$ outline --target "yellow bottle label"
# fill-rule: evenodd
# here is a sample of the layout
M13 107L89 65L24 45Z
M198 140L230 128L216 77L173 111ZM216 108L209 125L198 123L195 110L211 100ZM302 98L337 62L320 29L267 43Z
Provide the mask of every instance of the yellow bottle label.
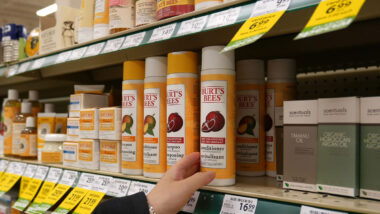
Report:
M42 149L44 144L44 138L46 134L49 134L54 132L55 124L55 117L38 117L37 121L38 139L37 138L38 145L38 149Z
M12 154L12 140L13 130L12 132L14 117L15 119L16 114L20 112L20 108L16 106L12 107L6 106L4 108L4 135L3 133L4 139L4 153L5 155L9 155Z
M20 144L19 155L25 157L36 157L37 155L37 135L35 134L21 134L20 140Z
M108 24L109 22L109 0L97 0L95 6L94 23L94 25L99 24Z

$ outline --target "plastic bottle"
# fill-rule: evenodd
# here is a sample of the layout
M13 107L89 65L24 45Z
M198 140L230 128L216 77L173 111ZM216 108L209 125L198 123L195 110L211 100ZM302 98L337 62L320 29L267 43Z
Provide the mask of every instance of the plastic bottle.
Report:
M4 126L5 128L4 121L4 111L5 103L6 103L8 99L6 98L3 99L1 114L0 123L0 156L4 155Z
M4 107L4 155L12 155L12 141L13 129L12 131L13 126L13 122L15 118L16 114L20 113L20 103L18 100L18 91L14 89L9 89L8 92L8 99Z
M183 52L177 52L169 53L168 58L167 94L167 163L168 167L172 166L179 160L188 154L199 151L199 78L197 54L194 52L185 51Z
M36 158L37 156L37 133L35 117L27 117L26 120L26 127L21 131L20 142L19 156L23 157L24 158Z
M195 10L200 10L215 6L223 3L223 0L195 0Z
M235 142L236 138L235 119L235 72L234 51L220 53L225 46L210 46L202 49L201 93L201 115L200 119L201 125L200 141L201 163L201 171L216 171L216 178L208 185L219 186L224 186L233 185L235 181L236 162L235 155Z
M22 130L24 130L26 125L26 119L28 116L32 116L32 112L31 107L32 109L32 104L29 102L22 102L21 105L21 112L17 114L16 115L14 120L13 121L13 125L12 132L13 130L12 143L12 153L13 155L17 155L19 154L20 146L20 139Z
M91 41L93 38L93 32L94 18L95 0L81 0L81 4L78 28L78 43L82 43L84 42Z
M41 105L38 100L38 94L39 96L38 91L33 90L29 90L29 93L28 100L31 104L32 105L31 110L33 117L37 117L37 115L41 110Z
M136 3L136 26L139 26L152 23L156 21L156 0L137 0Z
M167 62L167 57L147 57L145 66L146 70L144 84L144 177L161 178L166 171L167 166L166 161L167 156L166 153L167 140L166 133L167 135L166 118L166 84Z
M162 19L180 15L194 11L194 0L175 1L167 0L158 0L157 3L157 20L161 20Z
M109 35L109 0L96 0L95 3L94 22L94 27L93 38L95 39L103 37Z
M279 175L278 179L281 180L283 161L282 154L283 156L283 101L294 99L296 94L296 64L295 60L289 59L276 59L268 61L267 85L266 88L266 115L265 119L266 141L266 175L273 177Z
M37 140L37 147L38 147L37 151L38 161L41 161L41 153L44 146L44 139L46 134L49 134L54 133L55 127L55 119L56 113L54 113L54 105L49 103L45 103L44 108L44 113L38 113L37 124L37 133L38 131Z
M110 34L116 33L119 32L133 28L135 25L135 0L110 0L109 5L110 6L109 13Z
M242 60L237 62L236 83L236 133L237 131L236 146L237 174L247 176L260 176L265 175L265 136L264 121L266 109L265 108L265 84L264 61L262 60L249 59L251 60Z
M134 175L143 175L143 149L144 133L142 120L144 120L144 88L145 66L145 61L128 61L124 62L124 67L122 99L122 173Z

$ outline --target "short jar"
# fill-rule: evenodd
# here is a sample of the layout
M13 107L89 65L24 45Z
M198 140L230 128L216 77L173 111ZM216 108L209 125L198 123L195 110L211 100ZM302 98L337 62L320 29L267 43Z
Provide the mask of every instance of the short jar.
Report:
M42 163L62 163L62 147L63 143L66 139L66 135L64 134L46 134L45 137L45 142L42 151L41 155L41 159Z

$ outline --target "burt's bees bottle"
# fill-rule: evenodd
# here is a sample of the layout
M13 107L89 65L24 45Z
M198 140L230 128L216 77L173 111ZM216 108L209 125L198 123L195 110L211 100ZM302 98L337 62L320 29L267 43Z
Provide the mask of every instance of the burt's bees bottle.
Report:
M8 92L8 99L4 107L4 155L12 155L12 146L13 130L12 132L13 126L13 122L15 118L16 114L20 113L20 103L18 100L18 91L14 89L9 89Z
M166 108L166 84L167 62L167 57L147 57L145 66L146 70L144 84L144 162L144 177L161 178L166 171L167 166L166 159L167 158L166 151L167 143Z
M201 93L201 115L200 119L201 123L200 145L201 161L201 171L215 171L217 177L208 185L219 186L226 186L235 184L235 174L236 164L235 155L235 142L236 138L235 123L235 72L234 53L233 51L222 53L224 46L210 46L202 49Z
M174 165L175 163L186 155L199 151L199 85L198 64L197 55L195 52L185 51L183 52L177 52L169 53L168 58L167 92L167 163L168 167Z
M236 80L236 120L236 130L237 134L236 143L237 174L247 176L260 176L265 175L265 136L264 121L266 109L265 108L265 86L264 61L262 60L248 59L250 60L242 60L237 62Z
M143 150L144 132L143 128L144 114L144 88L145 66L145 62L136 60L137 61L128 61L124 62L122 101L122 173L134 175L143 175Z
M12 154L15 155L19 155L20 145L20 138L22 130L24 130L26 125L26 119L28 116L32 116L32 104L29 102L22 102L21 105L21 112L17 114L16 114L15 118L13 122L13 126L12 131L13 129L12 146Z
M34 90L29 90L28 102L30 102L32 106L31 108L32 116L36 118L38 113L41 112L41 105L38 100L38 94L39 96L38 91Z
M19 156L23 157L24 158L36 158L37 156L37 133L35 117L27 117L26 120L26 125L25 129L21 131L20 142Z

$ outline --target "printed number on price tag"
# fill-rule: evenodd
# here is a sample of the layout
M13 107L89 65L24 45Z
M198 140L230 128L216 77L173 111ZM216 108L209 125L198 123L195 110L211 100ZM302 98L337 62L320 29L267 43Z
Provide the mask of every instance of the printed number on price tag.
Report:
M46 181L54 183L57 183L59 179L61 176L63 170L59 168L50 168L48 175L46 179Z
M95 180L95 174L83 173L82 173L77 185L77 187L78 187L90 190Z
M107 195L115 197L121 197L126 196L130 185L131 181L117 178L113 178L112 181L109 186L107 193Z
M199 32L203 29L206 24L208 16L204 16L196 18L195 18L188 20L182 22L180 27L176 35L178 36L183 35Z
M105 44L105 42L100 42L102 43L97 43L90 46L88 48L84 56L87 57L98 55L103 48Z
M256 208L257 204L257 199L245 197L236 196L232 195L225 195L224 198L222 208L220 212L220 214L227 214L231 213L240 214L251 214L255 213Z
M153 184L140 182L134 181L131 183L131 187L129 188L128 195L131 195L139 192L143 192L147 195L154 187L155 185Z
M44 180L48 172L49 168L50 167L42 166L38 166L37 170L36 171L36 175L35 173L34 178L41 180Z
M210 16L207 26L207 30L208 29L229 25L230 25L235 23L240 13L241 7L236 7L238 8L232 8L228 10L215 13Z
M301 207L300 214L348 214L345 212L340 212L334 211L323 209L316 208L302 205Z
M55 61L55 64L66 62L70 56L72 52L71 49L70 51L66 51L58 54L58 56Z
M123 44L125 37L119 37L121 38L112 39L107 41L106 45L102 52L102 53L106 53L115 51L119 50L120 46Z
M142 32L140 33L134 34L126 37L126 38L122 46L122 49L124 49L139 46L142 42L145 36L146 32Z
M87 47L84 47L80 48L73 50L69 58L69 60L77 60L81 58L82 58L82 57L86 51L87 49Z
M175 29L176 25L176 23L172 24L171 24L156 28L157 29L154 29L151 37L149 41L149 43L159 41L165 40L170 38L172 35Z
M92 186L92 190L99 192L106 193L108 189L108 187L112 179L112 177L108 176L96 175L95 178L95 180Z
M31 70L33 70L38 69L42 67L46 59L46 57L42 58L40 58L33 61L35 62L33 62Z
M29 67L31 63L30 61L26 62L25 62L21 64L18 70L18 73L21 73L26 72Z
M195 209L200 193L199 191L196 191L192 196L185 206L182 210L182 211L190 213L193 213Z
M63 175L59 183L62 184L64 184L68 186L72 186L76 179L78 175L78 172L69 170L65 170L63 173Z

